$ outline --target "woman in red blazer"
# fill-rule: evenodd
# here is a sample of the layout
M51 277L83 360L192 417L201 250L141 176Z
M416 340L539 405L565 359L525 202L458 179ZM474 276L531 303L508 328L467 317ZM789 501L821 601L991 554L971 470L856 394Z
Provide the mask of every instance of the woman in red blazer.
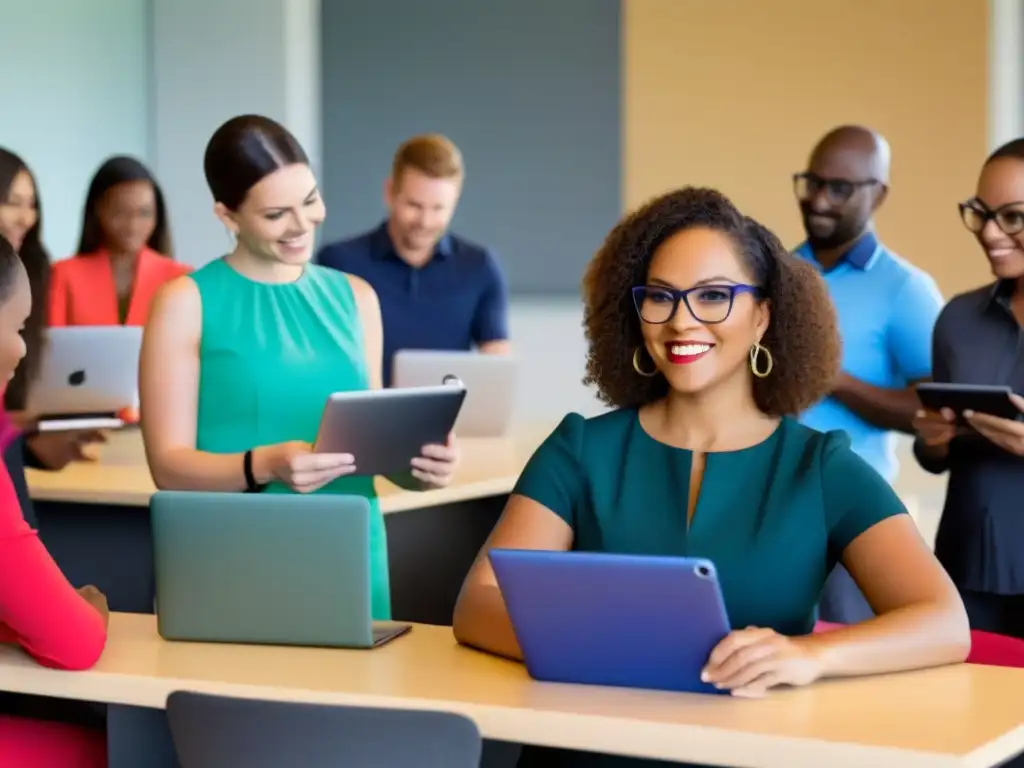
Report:
M166 282L190 271L189 267L173 261L165 202L159 186L147 168L133 157L117 156L105 161L92 179L85 203L81 236L77 255L53 265L50 285L48 314L49 326L90 325L144 325L155 293Z

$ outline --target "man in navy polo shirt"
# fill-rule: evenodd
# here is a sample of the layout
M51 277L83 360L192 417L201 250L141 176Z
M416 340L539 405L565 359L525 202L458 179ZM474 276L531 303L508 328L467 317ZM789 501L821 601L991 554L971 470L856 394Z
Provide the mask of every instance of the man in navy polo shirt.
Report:
M891 483L899 472L895 451L896 432L911 433L911 419L920 406L912 385L931 376L931 335L944 301L933 279L886 248L873 232L873 216L885 199L888 187L890 151L885 139L873 131L859 126L842 126L828 133L813 150L807 171L794 175L794 185L808 239L794 251L820 269L836 307L843 346L842 371L831 395L801 415L804 423L820 431L843 430L850 436L853 449ZM820 607L822 620L851 623L869 618L874 614L845 569L838 565L826 584Z
M317 259L320 264L362 277L374 288L380 300L384 333L383 382L390 387L393 354L402 349L469 350L499 354L509 352L507 286L496 258L490 250L447 232L461 193L464 172L461 152L447 137L431 134L411 138L401 145L394 156L391 174L385 185L385 200L390 213L387 220L362 236L324 246Z

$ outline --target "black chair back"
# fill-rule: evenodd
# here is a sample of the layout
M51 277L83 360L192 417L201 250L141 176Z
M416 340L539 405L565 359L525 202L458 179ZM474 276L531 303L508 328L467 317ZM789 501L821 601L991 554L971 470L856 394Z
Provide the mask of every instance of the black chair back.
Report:
M479 768L483 743L475 723L462 715L442 712L324 705L232 698L177 690L167 700L168 721L181 768L412 768Z

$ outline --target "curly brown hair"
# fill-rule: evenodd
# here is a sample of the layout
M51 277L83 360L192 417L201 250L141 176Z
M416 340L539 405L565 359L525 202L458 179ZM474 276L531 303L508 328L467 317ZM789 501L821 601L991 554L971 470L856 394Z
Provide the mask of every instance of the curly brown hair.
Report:
M762 412L776 416L797 414L829 394L839 370L841 347L834 308L823 280L811 265L789 253L776 236L761 224L739 212L727 197L714 189L686 187L655 198L621 220L609 234L588 267L583 284L585 304L584 327L589 346L585 384L596 384L600 400L619 408L641 407L668 394L668 383L661 374L645 379L633 369L632 357L636 348L643 345L640 323L630 290L645 283L654 253L663 242L680 231L699 227L719 231L732 239L756 285L761 286L771 307L771 320L761 343L769 349L775 363L768 378L752 377L754 400Z

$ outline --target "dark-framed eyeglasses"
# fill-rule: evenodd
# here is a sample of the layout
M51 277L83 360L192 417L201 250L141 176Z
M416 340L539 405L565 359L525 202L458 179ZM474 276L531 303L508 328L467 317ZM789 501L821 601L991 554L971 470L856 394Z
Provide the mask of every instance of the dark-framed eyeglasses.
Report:
M663 324L669 322L676 315L680 302L684 304L693 318L702 324L714 324L723 322L729 317L737 294L749 293L760 299L764 292L760 287L746 284L705 284L682 290L659 286L645 285L632 288L634 304L641 320L650 324Z
M825 178L809 172L793 174L794 192L798 200L803 203L813 201L823 190L828 202L832 205L840 205L848 201L859 188L877 185L881 182L876 179L853 180L837 178Z
M959 204L961 219L968 230L976 234L981 232L990 220L995 222L997 227L1004 233L1012 236L1024 232L1024 201L1008 203L995 209L990 208L977 198L973 198Z

